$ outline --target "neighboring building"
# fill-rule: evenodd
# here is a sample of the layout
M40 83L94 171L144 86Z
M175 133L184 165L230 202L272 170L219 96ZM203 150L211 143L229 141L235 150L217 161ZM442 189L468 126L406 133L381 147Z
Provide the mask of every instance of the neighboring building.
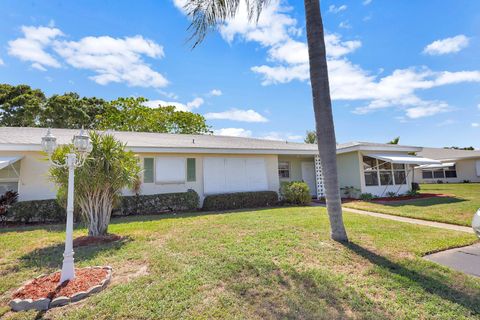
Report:
M312 196L323 197L323 179L316 145L278 141L208 135L190 135L124 132L110 132L138 156L143 169L141 192L147 194L183 192L193 188L203 200L206 195L233 192L270 190L279 192L281 182L303 180L309 185ZM412 178L413 166L440 162L408 154L414 152L420 152L423 148L416 147L358 142L337 145L339 180L341 187L352 186L356 188L362 193L366 192L381 196L389 192L404 193L408 191ZM10 189L18 190L20 201L56 198L55 186L48 180L48 171L49 165L41 151L40 140L47 130L42 128L16 128L2 127L0 131L0 192ZM52 133L56 136L59 144L69 143L78 130L52 129ZM125 194L129 194L130 190L125 190Z
M464 150L437 148L423 148L422 152L418 152L418 155L441 161L440 165L431 164L418 167L415 171L415 181L421 183L436 183L441 180L444 183L473 182L480 182L480 150Z

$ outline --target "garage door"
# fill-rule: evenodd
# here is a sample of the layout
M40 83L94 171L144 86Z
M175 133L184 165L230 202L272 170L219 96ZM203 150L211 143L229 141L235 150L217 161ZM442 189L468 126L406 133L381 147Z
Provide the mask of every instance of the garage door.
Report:
M213 194L234 192L255 191L263 191L268 189L266 166L264 158L228 158L208 157L204 159L204 194Z

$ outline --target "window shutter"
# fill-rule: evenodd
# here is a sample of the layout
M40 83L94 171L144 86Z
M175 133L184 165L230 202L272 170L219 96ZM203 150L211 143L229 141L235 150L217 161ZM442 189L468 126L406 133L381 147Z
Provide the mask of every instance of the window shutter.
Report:
M143 175L144 179L144 183L153 183L154 181L154 159L152 158L144 158L144 171Z
M187 161L187 180L188 182L192 182L196 181L196 159L194 158L188 158Z

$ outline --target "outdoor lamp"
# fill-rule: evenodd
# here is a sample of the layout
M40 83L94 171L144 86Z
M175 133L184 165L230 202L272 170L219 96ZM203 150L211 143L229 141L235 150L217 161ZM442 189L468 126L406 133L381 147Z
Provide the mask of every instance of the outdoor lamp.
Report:
M46 135L42 137L42 141L41 143L43 151L47 153L50 157L52 155L55 150L57 146L56 138L51 132L50 128L49 128Z
M57 142L55 136L53 136L50 129L48 129L47 134L42 137L41 144L42 148L48 155L50 163L55 167L68 169L68 183L67 204L66 235L65 248L63 256L64 257L61 272L60 283L75 278L73 240L73 222L74 200L74 177L75 169L82 166L93 148L88 134L84 134L83 127L79 134L73 136L73 150L66 154L65 162L59 162L52 159L52 155L57 147Z

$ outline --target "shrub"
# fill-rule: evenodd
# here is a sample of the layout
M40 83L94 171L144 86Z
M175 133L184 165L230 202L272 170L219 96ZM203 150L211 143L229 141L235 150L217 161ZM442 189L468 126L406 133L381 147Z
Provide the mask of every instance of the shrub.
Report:
M199 204L199 195L193 190L188 190L187 192L162 194L146 195L125 196L121 198L119 214L123 215L140 214L156 214L168 212L194 210L198 208Z
M300 205L304 205L310 203L312 199L308 185L305 182L296 181L292 182L288 182L282 183L281 188L281 197L286 203Z
M65 221L66 217L66 213L65 209L61 207L55 199L50 199L48 200L39 200L18 202L13 205L8 211L8 216L12 218L16 222L22 222L26 223L34 221L37 222L61 222Z
M437 180L437 184L442 184L445 182L442 180Z
M347 186L340 188L340 189L347 198L355 198L360 192L361 191L357 188L353 186Z
M412 190L414 189L407 191L405 194L405 195L410 196L416 196L420 193L416 190Z
M386 193L387 197L393 198L397 196L397 193L392 191Z
M249 208L262 207L266 207L276 205L278 202L278 194L273 191L261 191L257 192L244 192L223 194L211 195L207 196L204 200L203 205L203 210L215 211L216 210L225 210Z
M416 191L420 191L420 184L415 182L412 182L411 185L411 189Z
M472 181L468 180L463 180L463 183L470 183Z
M0 197L0 220L5 220L7 216L8 212L8 211L13 204L17 202L18 197L18 193L14 191L7 191L6 193L1 196Z
M373 199L376 197L373 194L369 193L361 193L360 195L360 199L366 201L368 201Z

